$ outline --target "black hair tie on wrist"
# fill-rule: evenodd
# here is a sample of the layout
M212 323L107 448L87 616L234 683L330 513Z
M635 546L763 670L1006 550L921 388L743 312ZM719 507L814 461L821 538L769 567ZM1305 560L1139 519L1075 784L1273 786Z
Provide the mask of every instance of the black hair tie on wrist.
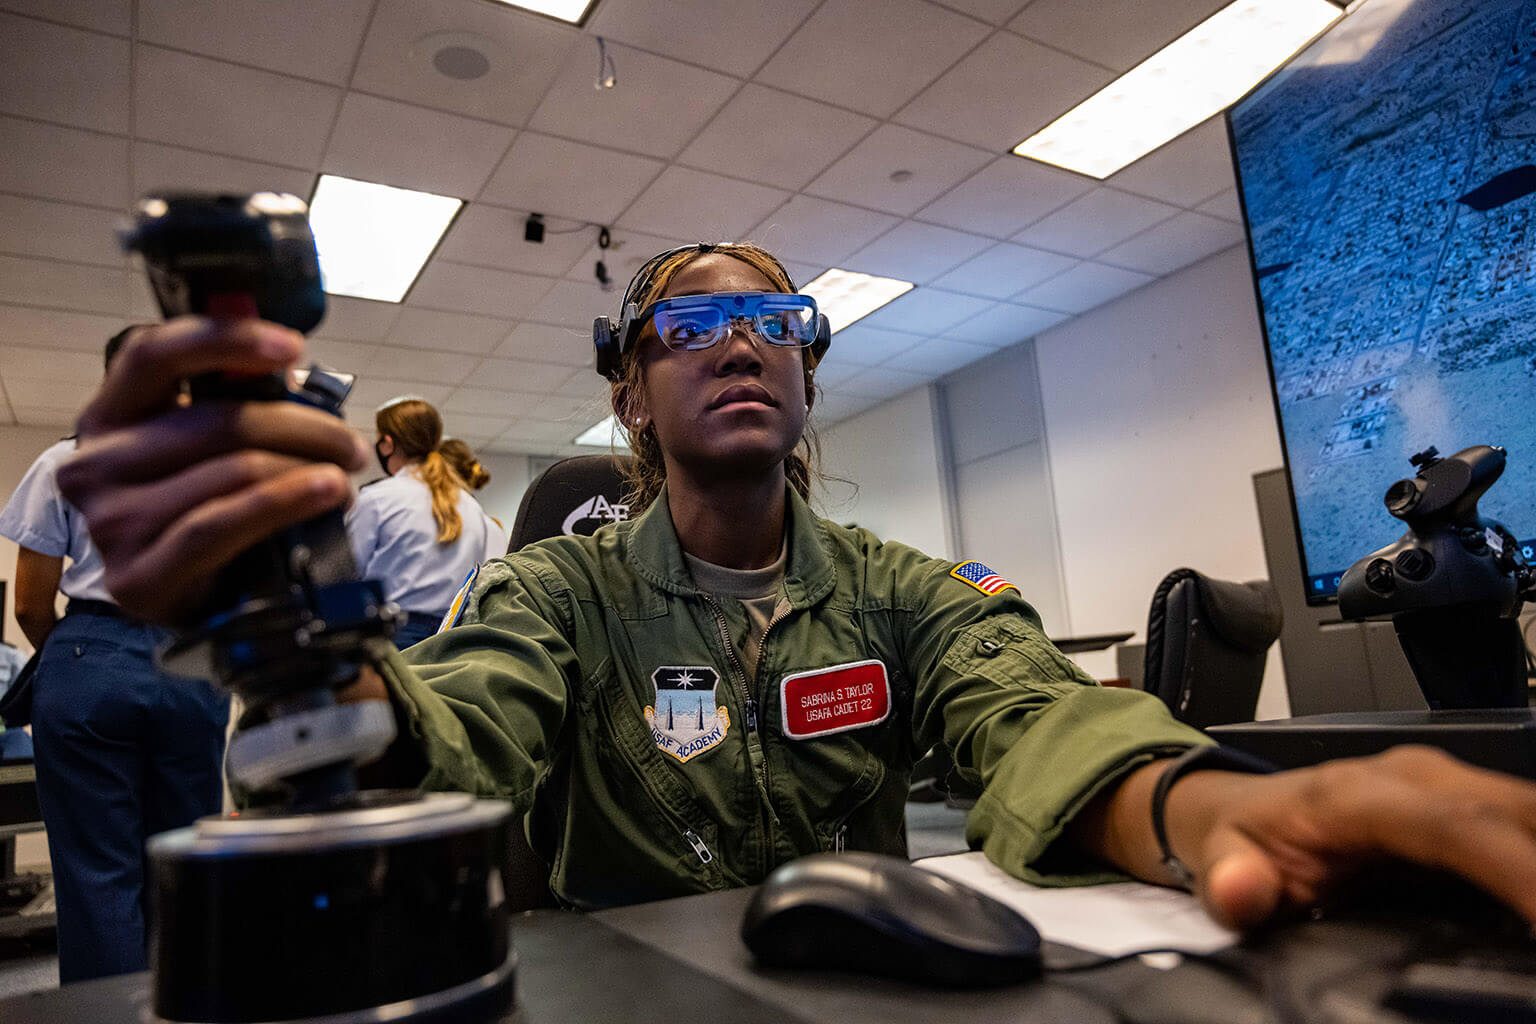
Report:
M1200 770L1218 770L1254 774L1269 774L1278 770L1272 763L1234 749L1213 744L1190 747L1164 769L1155 786L1151 800L1152 825L1163 865L1181 887L1190 889L1194 881L1194 874L1173 852L1167 833L1165 814L1167 798L1174 784L1187 774Z

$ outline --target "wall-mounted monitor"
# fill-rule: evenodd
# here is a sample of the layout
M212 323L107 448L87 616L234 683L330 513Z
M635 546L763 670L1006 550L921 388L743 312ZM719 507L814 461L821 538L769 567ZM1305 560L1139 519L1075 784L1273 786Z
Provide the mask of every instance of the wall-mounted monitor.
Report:
M1536 538L1536 5L1526 0L1366 0L1227 112L1310 603L1331 600L1344 569L1404 530L1385 510L1381 498L1392 481L1413 474L1407 456L1432 444L1447 454L1474 443L1500 444L1509 450L1508 469L1480 506L1521 538Z

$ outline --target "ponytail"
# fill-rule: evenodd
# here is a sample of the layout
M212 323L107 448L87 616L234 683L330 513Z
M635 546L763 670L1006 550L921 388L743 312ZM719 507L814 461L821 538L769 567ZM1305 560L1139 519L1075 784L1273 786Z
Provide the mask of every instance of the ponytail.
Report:
M458 478L439 451L434 450L428 453L420 465L420 476L428 486L431 493L433 514L438 526L437 540L440 545L452 543L459 538L462 528L462 519L458 510L458 497L461 487Z

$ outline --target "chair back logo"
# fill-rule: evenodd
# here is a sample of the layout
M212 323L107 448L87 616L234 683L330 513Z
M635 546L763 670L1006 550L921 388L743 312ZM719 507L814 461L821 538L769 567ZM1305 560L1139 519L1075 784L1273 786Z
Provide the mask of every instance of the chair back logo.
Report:
M709 666L663 666L652 672L654 703L644 708L644 714L658 748L681 762L685 762L719 745L725 737L730 726L728 708L717 703L716 689L721 679L717 671Z
M610 522L618 522L629 518L629 507L627 503L611 503L603 494L599 493L576 506L564 520L562 524L562 533L569 535L590 535L603 525Z

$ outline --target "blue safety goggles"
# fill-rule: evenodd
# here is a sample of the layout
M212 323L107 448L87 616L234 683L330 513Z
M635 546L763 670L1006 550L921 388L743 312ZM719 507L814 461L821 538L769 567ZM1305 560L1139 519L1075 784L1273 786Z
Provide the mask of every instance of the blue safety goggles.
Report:
M815 299L807 295L763 292L732 292L668 297L652 303L636 316L626 316L626 322L636 337L645 324L651 324L665 347L675 351L691 351L708 348L727 338L736 326L748 330L767 343L784 347L809 347L817 341L821 320Z

